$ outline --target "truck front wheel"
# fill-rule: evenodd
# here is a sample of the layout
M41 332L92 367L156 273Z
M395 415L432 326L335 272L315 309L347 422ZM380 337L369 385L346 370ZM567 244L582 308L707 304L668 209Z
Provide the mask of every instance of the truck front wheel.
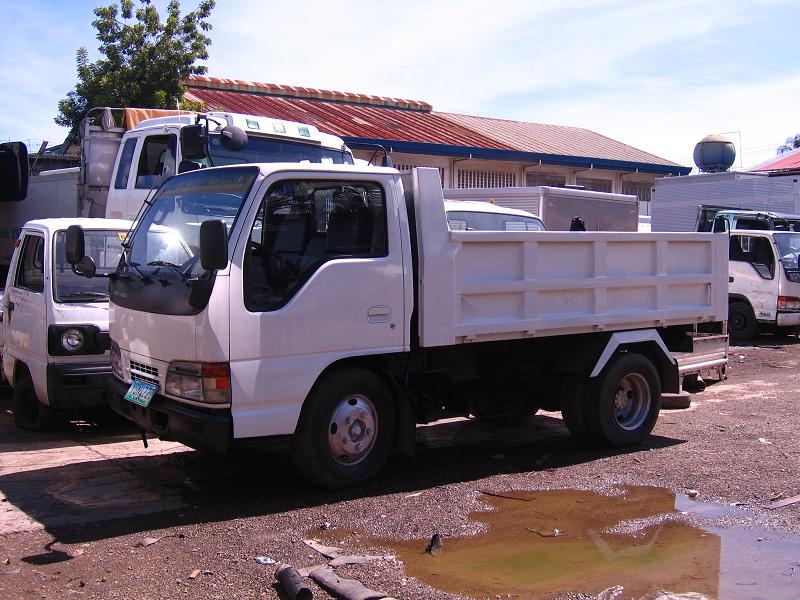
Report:
M27 368L23 367L16 379L12 396L13 412L15 423L19 428L36 431L43 431L51 428L54 422L53 410L48 406L40 402L37 396L33 382Z
M754 338L758 332L758 325L752 309L746 302L740 301L734 301L729 304L729 311L728 322L731 339L736 340L744 340Z
M584 409L585 423L595 440L608 445L618 447L634 445L645 439L654 428L660 409L661 386L658 372L652 362L643 355L634 353L621 353L616 356L604 370L587 394Z
M359 483L375 475L384 464L391 449L395 430L394 406L390 392L378 375L363 369L349 369L334 372L324 378L309 395L303 408L291 445L292 462L300 474L311 482L330 489L338 489Z

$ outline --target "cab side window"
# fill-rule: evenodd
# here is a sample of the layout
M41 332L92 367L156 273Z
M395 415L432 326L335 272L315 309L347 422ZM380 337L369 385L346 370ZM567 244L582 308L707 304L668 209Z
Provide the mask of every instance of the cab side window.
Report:
M137 140L137 138L131 138L126 141L121 154L114 185L115 189L127 189L130 171Z
M770 242L767 238L751 236L733 235L730 240L729 255L731 261L744 262L750 264L763 279L773 279L775 274L775 261Z
M382 187L376 183L344 181L283 181L272 186L260 206L250 235L244 263L244 296L247 309L254 312L275 310L286 304L314 272L325 262L339 258L370 258L386 256L388 251L385 195Z
M177 142L177 135L154 135L145 138L139 159L136 182L136 189L145 189L156 188L168 177L175 173L175 166Z
M17 267L15 283L16 287L29 290L38 293L42 293L44 289L44 241L43 237L32 235L26 235L23 241L22 250Z

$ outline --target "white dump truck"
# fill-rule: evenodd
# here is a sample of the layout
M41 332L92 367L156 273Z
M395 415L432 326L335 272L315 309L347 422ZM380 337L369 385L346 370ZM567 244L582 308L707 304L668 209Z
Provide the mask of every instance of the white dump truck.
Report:
M352 153L340 138L321 132L311 125L258 116L219 112L195 113L179 111L126 108L98 108L91 111L80 127L81 167L44 171L39 175L28 177L27 152L12 155L10 146L0 154L0 180L4 186L0 194L0 215L0 278L4 279L22 225L29 220L58 217L99 217L134 219L148 195L152 194L165 179L177 173L209 166L254 162L300 162L350 164L354 162Z
M454 200L487 202L508 208L524 210L540 218L549 231L569 231L574 217L579 217L589 231L637 231L639 224L638 200L635 196L568 188L544 186L522 187L467 189L444 189L444 197L448 200Z
M13 388L13 411L16 424L26 429L42 430L53 424L59 411L103 405L106 401L106 388L110 378L108 319L108 279L102 276L115 271L122 251L121 243L131 224L128 220L84 219L47 219L30 221L24 225L13 255L3 298L2 322L0 326L0 351L3 375ZM85 255L91 258L98 276L89 279L75 274L66 259L65 250L67 230L77 224L84 230Z
M238 445L288 441L294 466L309 480L332 489L354 484L376 474L392 449L413 450L415 424L457 415L529 417L540 406L561 410L568 428L579 438L613 446L634 445L648 436L658 417L661 392L678 392L681 378L675 353L691 354L695 326L723 322L727 314L727 234L711 234L449 230L438 171L421 168L402 175L392 168L298 164L265 164L205 169L173 177L162 186L132 231L111 284L110 332L113 378L108 399L114 410L155 435L221 454ZM92 271L78 256L80 245L76 240L67 253L79 272ZM172 238L151 236L159 227L170 230Z

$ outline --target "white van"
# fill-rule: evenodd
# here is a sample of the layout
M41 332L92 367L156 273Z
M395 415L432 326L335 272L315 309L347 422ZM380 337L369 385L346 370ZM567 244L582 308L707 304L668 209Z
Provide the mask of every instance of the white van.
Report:
M732 230L730 234L729 259L729 333L733 339L749 339L762 330L785 330L800 327L800 265L797 258L800 253L800 232L755 230Z
M3 374L13 388L13 408L16 425L27 429L42 430L51 425L57 410L103 405L106 401L106 386L111 374L108 329L108 299L109 279L103 276L115 270L122 250L121 244L132 223L124 220L71 218L33 220L24 225L13 254L3 300L3 317L0 329ZM94 262L98 277L86 278L75 274L65 256L67 229L73 225L80 225L84 232L85 252Z

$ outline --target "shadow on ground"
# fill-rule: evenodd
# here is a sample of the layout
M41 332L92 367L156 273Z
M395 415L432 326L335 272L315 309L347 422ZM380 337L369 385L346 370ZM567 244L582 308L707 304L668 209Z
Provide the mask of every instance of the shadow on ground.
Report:
M472 481L498 474L548 470L597 460L611 455L633 453L679 444L685 440L654 436L638 447L612 450L577 444L558 417L543 413L523 426L503 426L480 420L457 420L417 428L417 454L413 457L392 457L377 479L340 492L328 492L309 485L294 473L285 454L250 451L219 459L191 450L161 455L149 455L97 460L1 475L0 489L10 503L43 525L57 539L66 543L77 543L155 529L271 514L351 499L427 489L450 483Z

